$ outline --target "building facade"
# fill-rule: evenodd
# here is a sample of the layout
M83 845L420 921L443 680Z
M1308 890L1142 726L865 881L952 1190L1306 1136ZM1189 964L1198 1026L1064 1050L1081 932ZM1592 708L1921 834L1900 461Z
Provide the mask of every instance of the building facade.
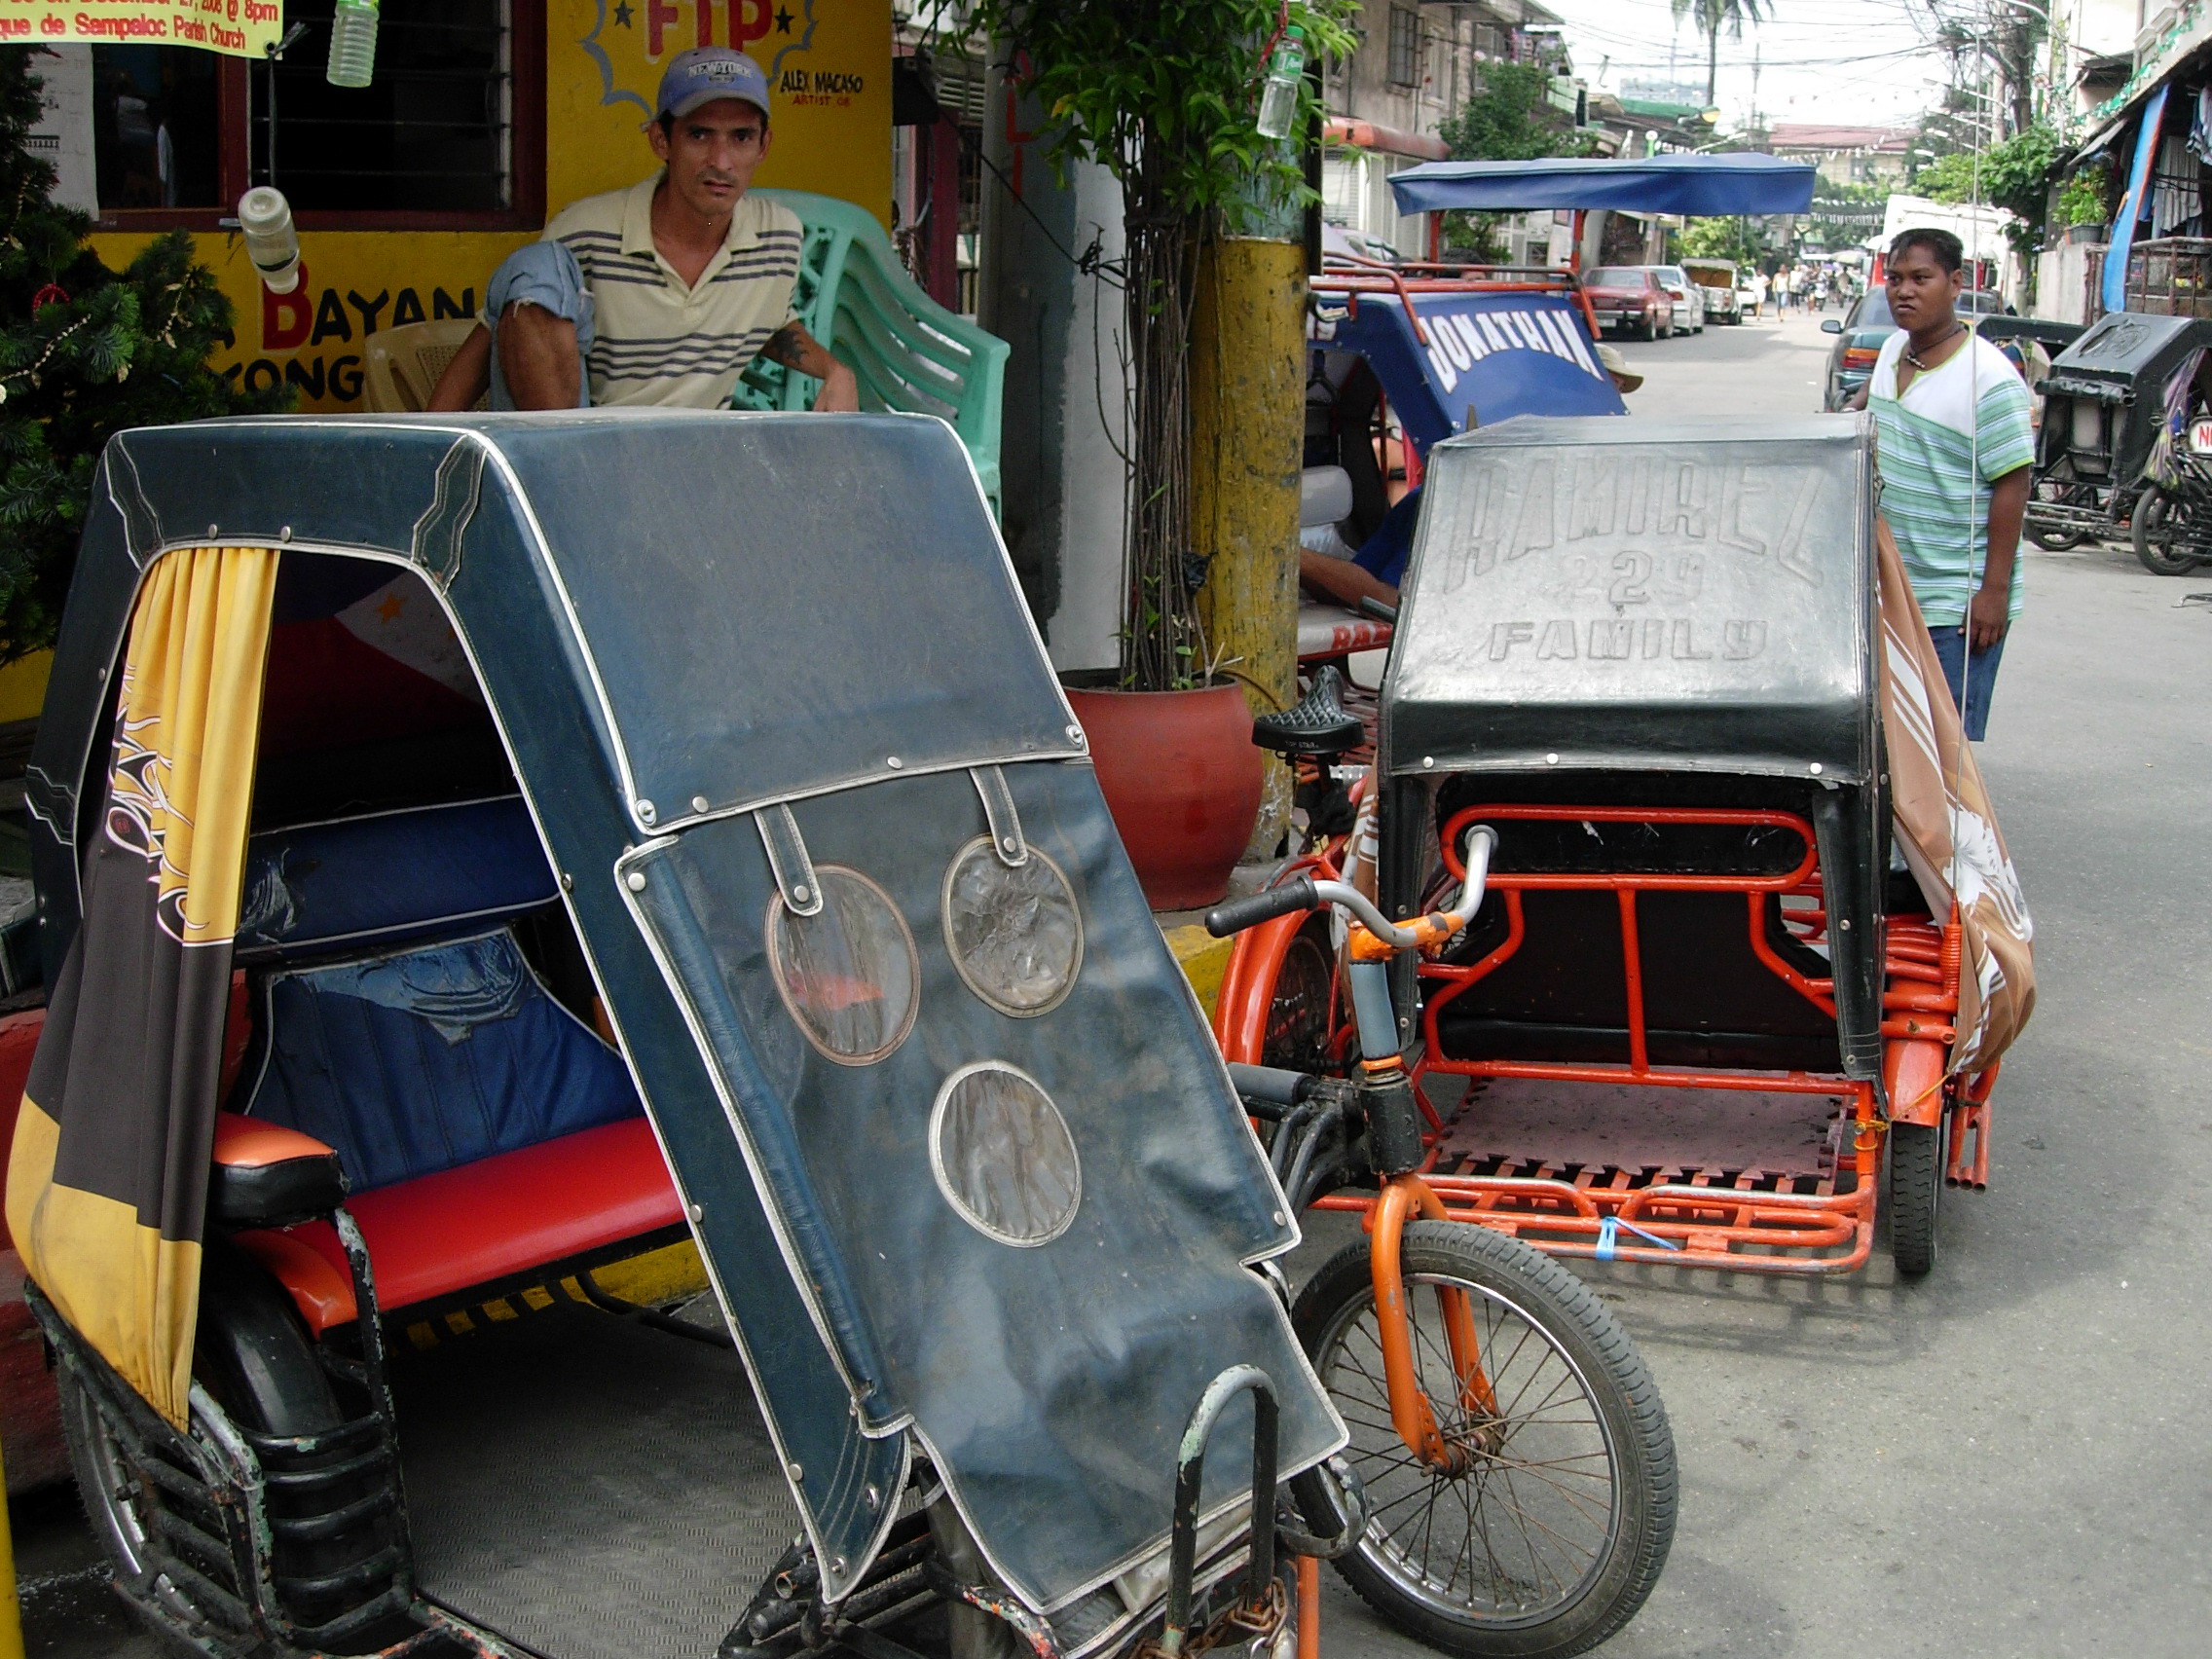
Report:
M1551 99L1569 119L1579 119L1582 90L1567 70L1559 17L1532 0L1479 0L1446 5L1410 0L1365 0L1358 27L1360 46L1348 58L1323 65L1323 96L1332 143L1323 165L1324 218L1350 233L1387 242L1407 257L1422 254L1424 228L1419 218L1399 219L1386 180L1395 170L1447 154L1438 130L1481 86L1482 66L1489 62L1546 63L1557 68ZM1505 228L1513 263L1549 263L1551 237L1550 215L1528 215Z

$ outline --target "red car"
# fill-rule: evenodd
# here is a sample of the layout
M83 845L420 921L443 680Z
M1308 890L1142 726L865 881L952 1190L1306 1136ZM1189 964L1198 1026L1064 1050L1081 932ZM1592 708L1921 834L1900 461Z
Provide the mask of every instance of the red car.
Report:
M1599 267L1583 275L1582 284L1602 328L1622 331L1634 330L1646 341L1672 336L1674 299L1652 270L1635 267Z

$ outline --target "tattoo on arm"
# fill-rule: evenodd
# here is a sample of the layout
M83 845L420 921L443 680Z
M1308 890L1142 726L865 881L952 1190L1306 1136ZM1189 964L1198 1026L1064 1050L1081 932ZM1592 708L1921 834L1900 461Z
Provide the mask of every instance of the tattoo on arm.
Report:
M818 379L826 379L834 360L798 320L792 320L776 331L761 349L760 354L769 360Z

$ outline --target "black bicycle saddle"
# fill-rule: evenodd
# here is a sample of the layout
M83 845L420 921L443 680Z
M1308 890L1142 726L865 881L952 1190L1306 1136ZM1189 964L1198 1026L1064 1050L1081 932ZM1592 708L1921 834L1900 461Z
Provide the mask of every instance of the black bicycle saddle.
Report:
M1338 757L1362 745L1366 734L1358 718L1347 711L1342 702L1343 677L1333 665L1320 668L1305 697L1288 711L1257 717L1252 724L1254 745L1283 756Z

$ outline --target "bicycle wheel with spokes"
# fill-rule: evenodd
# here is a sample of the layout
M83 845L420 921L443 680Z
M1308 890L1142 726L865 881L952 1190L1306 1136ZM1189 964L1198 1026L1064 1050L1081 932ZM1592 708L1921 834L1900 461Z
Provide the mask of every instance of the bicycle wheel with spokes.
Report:
M1456 1655L1556 1659L1585 1651L1625 1626L1656 1584L1671 1545L1677 1498L1673 1436L1651 1377L1626 1334L1598 1298L1560 1264L1518 1241L1470 1224L1422 1222L1406 1228L1401 1252L1418 1382L1449 1448L1449 1468L1419 1460L1393 1428L1366 1242L1353 1243L1329 1261L1301 1294L1295 1315L1300 1337L1352 1434L1346 1456L1366 1486L1372 1520L1364 1539L1336 1564L1347 1582L1387 1620L1426 1643ZM1476 1338L1480 1375L1460 1380L1444 1329L1446 1304L1463 1297ZM1300 1490L1309 1512L1320 1493Z
M1302 927L1289 942L1278 971L1269 1008L1261 1064L1310 1073L1326 1070L1330 1059L1330 1017L1335 962L1327 913L1324 909Z

